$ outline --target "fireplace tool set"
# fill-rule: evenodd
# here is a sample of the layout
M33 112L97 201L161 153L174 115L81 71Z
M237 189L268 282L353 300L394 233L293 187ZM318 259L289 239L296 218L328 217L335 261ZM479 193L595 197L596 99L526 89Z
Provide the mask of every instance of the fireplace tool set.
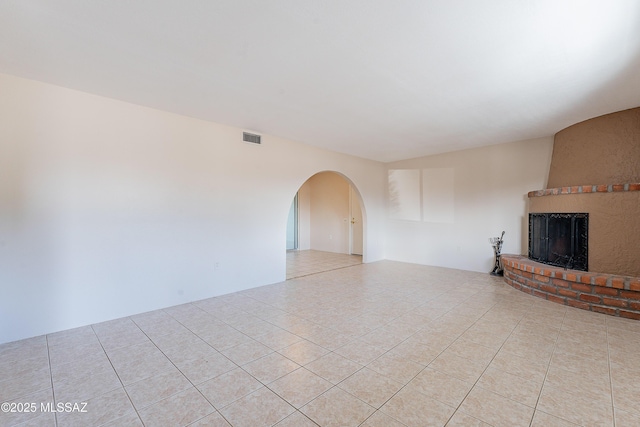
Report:
M501 252L503 241L503 237L506 231L503 231L500 237L493 237L488 239L494 251L494 267L490 274L496 276L503 276L503 269L501 261Z

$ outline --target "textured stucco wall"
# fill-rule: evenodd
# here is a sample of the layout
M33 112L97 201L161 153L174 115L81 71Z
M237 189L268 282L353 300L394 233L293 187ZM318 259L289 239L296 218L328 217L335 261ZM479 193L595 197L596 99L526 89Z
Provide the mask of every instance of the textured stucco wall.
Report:
M531 198L529 203L530 213L553 212L566 213L575 212L589 212L589 271L603 273L633 276L640 276L640 216L638 212L640 205L640 191L632 192L596 193L557 195Z
M555 134L553 153L548 182L548 188L579 185L617 184L622 183L640 182L640 107L594 118L571 126Z

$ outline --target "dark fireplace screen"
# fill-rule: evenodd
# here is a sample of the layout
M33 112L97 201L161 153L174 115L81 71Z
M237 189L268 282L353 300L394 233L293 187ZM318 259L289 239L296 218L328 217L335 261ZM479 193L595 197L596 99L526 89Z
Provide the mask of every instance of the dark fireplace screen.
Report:
M529 213L529 259L550 265L577 270L588 271L588 213Z

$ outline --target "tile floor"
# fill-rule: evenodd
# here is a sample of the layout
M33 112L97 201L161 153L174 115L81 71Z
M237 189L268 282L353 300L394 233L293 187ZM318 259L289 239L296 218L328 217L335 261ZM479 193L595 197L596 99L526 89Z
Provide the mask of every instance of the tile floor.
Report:
M352 426L375 427L428 426L640 426L640 323L557 305L517 291L487 274L384 261L353 266L197 302L7 344L0 346L0 402L37 403L36 413L0 413L0 426L296 426ZM85 412L41 412L40 404L86 403Z
M362 263L362 255L348 255L312 250L304 250L300 251L296 250L294 251L287 251L287 257L286 262L287 270L286 277L289 279L306 276L312 274L348 267Z

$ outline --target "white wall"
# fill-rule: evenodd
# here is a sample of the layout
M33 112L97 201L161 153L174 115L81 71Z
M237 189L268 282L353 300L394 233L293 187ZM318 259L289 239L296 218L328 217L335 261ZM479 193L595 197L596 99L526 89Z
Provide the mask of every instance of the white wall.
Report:
M553 146L553 137L548 137L430 156L387 164L391 187L388 191L390 203L386 252L388 259L476 271L490 271L493 266L493 251L487 239L506 231L503 253L526 253L528 211L527 192L545 188Z
M264 134L261 146L241 142L241 129L176 115L33 81L0 74L0 343L65 329L284 280L287 214L293 197L301 185L316 172L331 170L346 175L361 193L366 211L365 262L384 259L386 170L383 164L314 148Z

